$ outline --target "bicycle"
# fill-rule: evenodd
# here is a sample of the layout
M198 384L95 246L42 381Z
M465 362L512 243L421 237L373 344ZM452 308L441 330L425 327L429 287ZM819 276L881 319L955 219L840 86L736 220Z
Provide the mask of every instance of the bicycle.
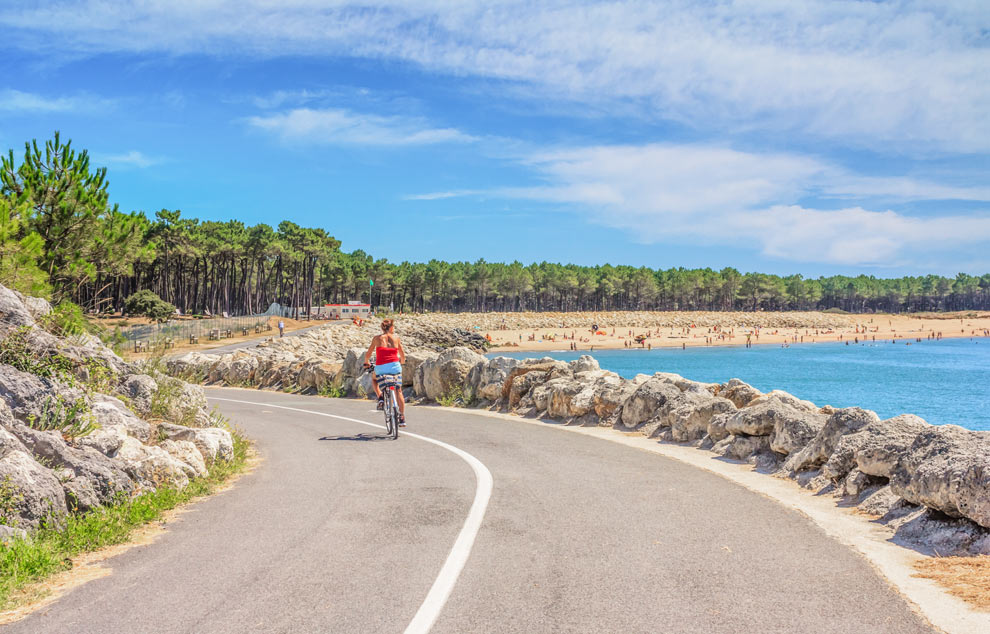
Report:
M400 416L396 394L396 390L401 389L399 381L399 375L382 375L376 377L378 386L382 393L384 404L384 414L386 426L386 435L393 439L397 439ZM374 370L369 369L365 371L370 372Z

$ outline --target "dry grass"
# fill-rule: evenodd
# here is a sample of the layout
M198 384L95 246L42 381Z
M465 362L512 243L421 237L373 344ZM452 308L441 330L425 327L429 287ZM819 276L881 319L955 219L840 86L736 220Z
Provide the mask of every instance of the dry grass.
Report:
M975 557L937 557L924 559L916 563L915 567L918 571L915 576L934 580L942 586L951 594L965 601L975 608L984 611L990 611L990 556L977 556Z

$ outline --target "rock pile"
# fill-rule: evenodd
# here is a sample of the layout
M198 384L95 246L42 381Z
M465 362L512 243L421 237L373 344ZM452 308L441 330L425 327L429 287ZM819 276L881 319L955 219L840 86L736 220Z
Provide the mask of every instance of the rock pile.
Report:
M792 479L817 492L834 494L889 523L904 538L942 553L990 553L990 434L949 425L936 427L911 414L882 420L873 412L857 408L820 407L778 390L765 394L736 378L720 385L692 381L675 374L659 373L627 379L602 369L590 355L568 363L549 358L518 360L501 357L486 359L476 348L449 346L468 332L444 330L439 324L427 331L411 318L402 319L408 359L403 370L406 398L450 402L558 420L570 424L609 426L625 432L635 431L660 441L689 443L730 459L750 462L765 472ZM213 383L276 388L365 397L371 393L370 377L362 373L361 362L371 330L332 326L292 341L288 339L226 355L187 354L168 363L176 375L197 376ZM766 315L741 314L767 327ZM847 317L814 313L815 318L841 320ZM788 313L780 319L792 318L805 325L802 316ZM555 317L540 315L549 325ZM725 323L725 313L718 313L719 323Z
M548 358L520 360L499 357L488 359L463 347L426 354L417 362L407 397L435 401L456 392L463 403L583 425L606 425L625 432L634 431L662 441L689 443L730 459L750 462L769 474L793 479L816 492L833 494L892 525L900 538L944 554L990 554L990 432L970 431L954 425L934 426L914 415L902 415L882 421L874 412L858 408L820 407L778 390L766 394L735 378L721 385L692 381L675 374L659 373L627 379L600 369L596 360L588 355L569 363ZM345 363L339 373L356 394L368 393L347 380L356 378L357 365Z
M70 341L54 336L37 325L36 320L52 309L44 300L24 297L0 285L0 535L18 534L46 519L57 521L68 513L88 510L118 498L165 485L183 487L194 477L204 475L215 461L233 458L233 443L229 431L209 426L212 421L202 387L160 374L152 376L125 362L92 336Z

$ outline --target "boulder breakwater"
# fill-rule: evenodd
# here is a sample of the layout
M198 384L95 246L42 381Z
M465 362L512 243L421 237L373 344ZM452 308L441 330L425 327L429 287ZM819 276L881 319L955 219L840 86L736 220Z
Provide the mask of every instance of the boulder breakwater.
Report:
M0 285L0 538L5 540L44 523L57 525L68 513L83 512L164 486L183 489L193 477L206 476L215 462L233 459L233 438L208 407L203 388L169 376L154 369L126 363L93 336L60 337L43 327L53 308L44 300L24 296Z
M626 378L602 369L591 355L576 360L484 358L482 338L463 330L435 325L404 338L408 353L404 371L405 393L412 402L433 402L500 411L573 425L606 426L625 433L638 433L661 442L688 444L727 459L746 462L770 476L792 479L811 492L835 496L843 506L854 506L891 528L900 542L937 554L990 554L990 432L971 431L952 425L935 426L912 414L882 419L869 409L821 407L777 389L765 394L737 378L723 383L703 383L665 372ZM224 355L187 354L167 362L173 374L214 384L270 388L338 396L367 397L373 393L369 376L361 370L365 348L356 346L370 339L370 329L331 327Z

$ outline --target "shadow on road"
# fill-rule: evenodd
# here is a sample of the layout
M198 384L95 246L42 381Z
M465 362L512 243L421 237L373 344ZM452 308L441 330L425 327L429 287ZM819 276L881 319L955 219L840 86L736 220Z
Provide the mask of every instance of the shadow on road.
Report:
M390 440L389 436L383 436L367 434L362 433L350 436L325 436L318 439L321 441L371 441Z

